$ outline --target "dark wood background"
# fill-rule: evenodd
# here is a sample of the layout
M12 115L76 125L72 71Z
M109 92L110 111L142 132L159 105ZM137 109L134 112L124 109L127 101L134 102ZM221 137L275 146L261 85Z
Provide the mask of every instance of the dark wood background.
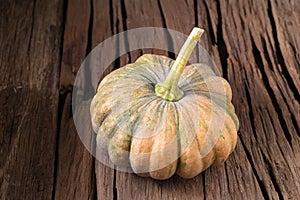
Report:
M158 199L300 199L300 11L300 1L296 0L139 0L22 0L0 0L0 185L0 199ZM115 171L97 162L84 147L77 134L71 112L71 100L72 88L76 73L81 63L90 50L105 39L117 33L130 29L147 26L164 27L188 34L193 26L203 27L206 31L201 43L210 53L225 78L230 82L233 92L233 100L240 123L239 137L236 149L227 161L221 166L213 167L191 180L184 180L176 176L166 181L157 181L122 172ZM146 50L130 52L121 57L107 72L134 60Z

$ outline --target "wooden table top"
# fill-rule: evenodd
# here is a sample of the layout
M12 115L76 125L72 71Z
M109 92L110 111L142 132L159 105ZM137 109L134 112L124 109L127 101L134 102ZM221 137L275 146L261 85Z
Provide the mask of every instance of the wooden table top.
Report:
M3 0L0 4L0 152L0 199L177 199L300 199L300 10L300 0L234 0L226 1L204 0L160 0L156 1L146 0L64 0L21 1L15 0L7 1ZM237 147L224 164L209 169L192 179L184 180L177 176L165 181L158 181L128 173L116 171L98 162L85 148L78 136L71 111L73 86L77 71L87 54L98 44L111 36L126 30L142 27L162 27L188 34L194 26L202 27L207 31L200 42L210 54L223 76L231 85L233 93L233 100L240 123ZM162 51L146 49L126 53L106 70L106 74L119 67L131 62L144 53L155 53L168 54Z

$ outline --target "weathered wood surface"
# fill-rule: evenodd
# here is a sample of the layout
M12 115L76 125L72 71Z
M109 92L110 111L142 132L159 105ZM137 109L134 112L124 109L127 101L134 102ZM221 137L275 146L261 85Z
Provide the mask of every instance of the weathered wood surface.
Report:
M164 0L153 1L149 0L138 1L132 0L78 0L60 1L56 0L30 1L2 1L0 5L0 121L0 199L239 199L300 199L300 20L300 2L295 0L270 0L266 1L242 0L221 1L205 0L182 0L178 1ZM206 31L201 43L211 54L219 69L230 83L233 91L233 100L240 123L239 138L236 150L223 165L211 168L193 179L184 180L176 176L166 181L156 181L131 174L113 170L96 161L83 146L76 132L71 111L71 98L74 80L79 66L91 49L107 38L117 33L130 29L149 26L171 28L187 35L193 26L203 27ZM141 54L150 52L168 55L167 52L146 49L131 52L121 57L107 69L106 73L136 59Z
M62 5L57 1L1 1L0 6L0 50L1 54L0 63L0 106L0 143L1 147L0 154L0 199L51 199L53 192L53 187L56 179L55 172L58 125L58 111L59 97L58 88L60 64L62 25Z

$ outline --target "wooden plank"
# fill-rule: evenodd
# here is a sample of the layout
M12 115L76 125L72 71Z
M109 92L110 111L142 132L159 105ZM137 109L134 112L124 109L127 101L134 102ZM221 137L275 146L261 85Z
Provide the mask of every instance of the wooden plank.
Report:
M300 17L299 8L300 4L299 1L292 1L288 3L278 0L274 1L268 0L268 13L270 17L270 21L275 39L275 47L277 59L278 64L281 66L281 72L286 80L286 82L289 86L291 90L292 94L299 104L300 98L300 69L299 64L300 56L299 52L300 36ZM297 122L296 124L300 125L299 118L293 119ZM298 126L298 133L300 132ZM299 109L298 112L299 115Z
M118 25L114 24L117 23L113 21L117 15L113 12L112 0L106 0L98 1L93 1L93 16L92 31L90 36L91 38L91 46L94 47L106 39L113 35L113 33ZM95 159L95 172L96 176L97 196L98 199L115 199L114 188L115 187L114 180L115 180L114 175L114 170L102 163ZM110 73L114 68L114 62L109 66L99 66L102 67L107 67L104 72L103 76L101 78Z
M64 101L63 110L62 114L58 147L57 162L57 174L55 189L55 199L95 199L96 193L95 183L94 161L93 157L84 145L87 145L86 141L83 145L83 142L77 134L77 131L84 132L91 135L92 139L92 132L89 126L83 126L75 128L73 118L71 112L72 106L71 101L72 103L71 93L67 93ZM79 106L76 110L74 114L78 115L78 113L84 113ZM86 121L81 123L89 124L89 116L85 117ZM94 140L90 139L91 143L89 145L93 145L93 141Z
M94 173L94 159L84 146L78 135L74 122L72 112L72 98L71 98L74 81L78 70L86 55L89 50L89 31L91 12L91 5L89 1L75 0L67 4L64 13L65 17L63 49L62 56L60 80L59 119L60 130L59 131L56 161L56 177L54 199L94 199L96 193ZM77 113L81 109L77 108Z
M149 178L143 178L131 173L120 172L116 171L115 184L115 196L119 199L161 199L162 187L161 183L153 180ZM126 16L126 20L125 18L119 20L125 20L123 27L129 30L135 28L157 26L163 27L163 22L159 8L158 3L150 0L140 1L129 1L127 0L115 7L121 7L123 13L122 17ZM134 62L137 58L143 54L148 53L153 53L167 56L168 52L158 50L150 49L144 49L142 50L133 51L129 53L129 60L125 57L120 58L121 63L127 64L129 62ZM157 42L165 42L165 38L157 38ZM142 46L142 40L140 44Z
M217 6L219 23L221 23L222 33L217 28L214 33L224 46L224 50L227 51L226 61L227 75L233 90L233 101L236 106L236 110L240 120L240 137L248 159L252 167L262 193L265 198L275 199L279 198L284 199L299 197L299 155L299 137L297 133L298 122L293 122L293 116L297 116L299 105L291 94L295 91L286 82L284 73L281 72L277 54L275 53L277 36L272 29L272 19L273 15L270 11L270 3L264 2L232 1L231 3L221 2ZM210 17L215 14L209 5ZM238 10L243 10L243 12L235 12ZM211 27L219 27L215 25ZM207 1L208 5L211 3ZM279 9L286 9L282 7Z
M0 70L1 74L0 79L0 103L0 142L1 146L0 157L0 199L51 199L54 185L55 157L55 152L57 129L58 94L59 74L60 46L62 30L62 2L49 0L41 1L2 1L0 15L0 49L1 53L0 60Z
M286 124L286 127L291 136L286 134L287 138L292 145L292 148L296 148L293 152L298 152L298 158L300 155L300 148L297 142L293 138L297 133L300 137L300 105L299 107L300 99L300 63L299 48L300 25L300 16L299 11L300 2L297 2L286 5L279 1L269 1L268 6L268 12L270 19L270 24L272 28L272 32L274 37L273 46L273 51L267 47L268 53L273 53L276 58L273 62L274 68L274 80L270 80L270 82L277 82L277 88L271 88L274 90L274 94L280 106L281 111L279 111L279 115L284 115L284 120ZM266 71L267 77L270 73Z
M91 6L90 1L79 0L75 0L68 3L65 12L66 17L64 27L63 50L61 67L60 78L60 89L61 93L69 92L72 91L73 86L77 72L86 55L90 51L88 48L89 32L91 13Z

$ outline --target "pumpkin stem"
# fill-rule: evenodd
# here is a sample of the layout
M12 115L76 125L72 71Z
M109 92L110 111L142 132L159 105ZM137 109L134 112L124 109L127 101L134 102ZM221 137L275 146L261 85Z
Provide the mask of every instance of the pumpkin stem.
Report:
M180 51L178 56L173 65L166 79L163 83L158 83L155 87L155 91L156 95L166 100L171 101L177 101L181 99L183 97L184 93L178 86L179 79L183 71L183 70L187 63L189 58L197 43L204 31L205 30L195 27L194 27L188 38L185 42Z

